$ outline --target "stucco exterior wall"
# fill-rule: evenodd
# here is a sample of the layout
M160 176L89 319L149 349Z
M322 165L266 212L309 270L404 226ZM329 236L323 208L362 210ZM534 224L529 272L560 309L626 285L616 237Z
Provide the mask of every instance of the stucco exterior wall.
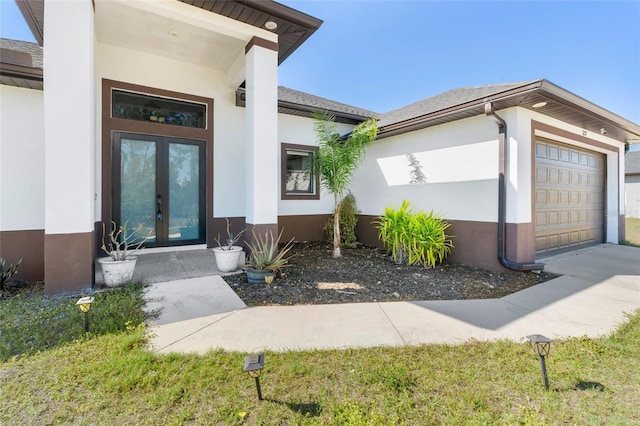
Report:
M354 177L352 189L362 213L366 215L380 215L387 206L399 207L404 198L409 200L416 210L421 209L427 211L433 210L448 219L471 221L497 221L498 133L496 125L486 117L479 116L378 140L367 151L365 160ZM411 184L411 169L407 154L412 154L420 163L426 183Z
M640 175L635 176L627 176L625 179L625 194L626 202L625 217L634 218L640 218Z
M45 184L44 175L45 162L44 145L44 107L42 91L0 85L0 166L0 231L27 230L44 229Z

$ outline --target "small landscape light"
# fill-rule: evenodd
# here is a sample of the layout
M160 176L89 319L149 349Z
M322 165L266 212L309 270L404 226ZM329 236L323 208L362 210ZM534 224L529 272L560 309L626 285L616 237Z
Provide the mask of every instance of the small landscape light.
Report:
M249 376L255 379L257 392L259 400L263 400L261 390L259 378L261 371L264 367L264 354L260 353L261 354L253 354L245 356L244 370Z
M552 340L542 335L538 334L526 336L531 343L534 351L539 357L544 386L548 391L549 385L547 375L545 360L545 357L549 355L551 346Z
M88 314L91 309L92 304L94 301L94 297L86 296L79 299L76 303L82 313L84 313L85 332L89 332L89 323Z

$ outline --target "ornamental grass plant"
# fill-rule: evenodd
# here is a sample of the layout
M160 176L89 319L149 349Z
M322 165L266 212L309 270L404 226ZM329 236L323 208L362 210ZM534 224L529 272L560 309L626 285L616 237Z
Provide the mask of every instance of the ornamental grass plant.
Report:
M385 208L384 215L379 217L376 221L379 236L385 247L391 254L397 264L407 263L411 265L419 263L426 267L434 267L441 262L450 254L453 247L451 236L444 233L451 225L432 211L428 213L421 211L414 213L408 200L403 200L399 209L389 207Z

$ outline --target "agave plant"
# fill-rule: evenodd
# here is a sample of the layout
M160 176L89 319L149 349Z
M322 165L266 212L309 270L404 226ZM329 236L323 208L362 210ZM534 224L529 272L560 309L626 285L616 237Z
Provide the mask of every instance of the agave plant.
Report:
M287 255L293 246L294 240L293 238L282 247L279 248L279 243L283 232L282 229L276 239L271 231L267 232L264 236L258 235L252 230L253 242L246 242L251 252L248 263L249 268L261 270L268 270L276 272L286 265L291 257Z

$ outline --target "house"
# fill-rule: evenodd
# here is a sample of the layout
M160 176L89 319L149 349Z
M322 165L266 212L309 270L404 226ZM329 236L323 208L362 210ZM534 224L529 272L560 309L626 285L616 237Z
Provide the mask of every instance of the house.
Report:
M285 230L285 238L322 239L322 227L332 209L332 198L322 193L309 167L316 145L311 114L318 109L334 112L343 134L370 117L380 118L380 134L354 178L352 190L362 214L358 230L363 241L379 245L372 221L386 206L409 199L416 208L439 211L451 222L455 245L452 261L494 270L536 268L535 260L546 254L605 241L616 243L624 233L624 144L640 139L640 127L545 80L457 89L382 115L277 85L277 67L322 25L318 19L272 1L114 0L62 2L26 0L17 2L40 45L3 40L0 69L0 255L12 263L23 257L22 279L44 279L48 294L91 286L104 223L139 223L152 232L149 247L213 246L228 216L236 229Z
M640 218L640 151L635 151L625 153L625 191L626 203L625 216L629 218Z

